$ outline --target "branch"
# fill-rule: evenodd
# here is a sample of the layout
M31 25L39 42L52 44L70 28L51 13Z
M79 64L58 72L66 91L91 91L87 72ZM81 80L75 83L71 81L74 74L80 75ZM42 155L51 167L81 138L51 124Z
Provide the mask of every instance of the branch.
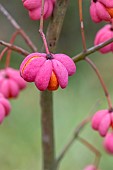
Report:
M9 21L16 30L20 32L20 33L24 39L25 41L28 45L33 51L37 51L37 48L36 47L27 35L24 31L15 20L9 13L2 5L1 3L0 6L0 11Z
M81 30L82 42L84 52L86 52L87 51L86 42L84 30L84 24L83 20L82 7L82 0L79 0L79 11L80 25Z
M43 31L44 23L44 17L43 19L44 15L43 17L44 13L44 0L42 0L41 13L40 23L39 32L42 38L45 49L46 53L49 54L50 54L47 42L45 35Z
M30 53L29 52L20 47L13 45L4 41L0 40L0 45L2 45L9 48L10 49L19 53L25 56L26 56Z
M88 49L87 50L86 52L82 52L72 58L75 63L81 60L82 60L87 56L97 51L103 47L113 42L113 38L110 39L104 42L99 44L99 45L92 47Z
M52 20L51 20L49 25L48 28L46 36L48 43L48 45L50 52L54 52L55 51L57 46L57 42L58 42L62 27L65 15L69 2L69 0L57 0L54 11Z

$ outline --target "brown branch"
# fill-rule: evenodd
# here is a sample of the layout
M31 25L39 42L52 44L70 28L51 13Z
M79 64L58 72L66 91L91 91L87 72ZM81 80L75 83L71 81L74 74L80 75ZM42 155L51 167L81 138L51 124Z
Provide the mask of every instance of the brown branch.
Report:
M48 170L52 169L55 170L55 167L53 167L54 161L55 163L55 153L54 134L54 129L53 110L53 97L52 92L48 91L44 91L46 92L41 92L40 100L41 102L41 109L42 127L42 139L43 157L43 170ZM61 30L63 22L68 5L69 0L57 0L56 3L52 19L51 20L47 30L46 36L50 52L54 53L55 51Z
M37 51L37 48L36 47L25 32L24 31L15 20L3 6L4 5L0 4L0 11L9 21L16 30L19 31L22 36L23 37L25 41L28 45L33 51Z
M86 42L84 30L84 25L83 18L82 5L82 0L79 0L79 11L80 25L81 30L82 42L84 52L86 52L87 51Z
M92 47L88 49L87 50L86 52L82 52L78 54L72 58L75 63L81 60L82 60L87 56L97 51L103 47L113 42L113 38L110 39L104 42L99 44L99 45Z
M4 41L0 40L0 45L2 45L9 48L10 49L19 53L25 56L26 56L30 53L29 52L20 47L13 45Z
M49 25L48 28L46 36L47 39L50 52L54 52L55 51L57 46L57 42L58 42L62 27L65 15L69 2L69 0L57 0L54 11L52 20L51 20Z

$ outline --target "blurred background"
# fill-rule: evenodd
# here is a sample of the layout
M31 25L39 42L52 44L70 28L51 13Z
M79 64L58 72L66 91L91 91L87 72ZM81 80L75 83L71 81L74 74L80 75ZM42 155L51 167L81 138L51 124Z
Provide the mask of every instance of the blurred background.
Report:
M26 90L20 93L17 99L11 99L12 109L10 116L6 118L2 125L0 127L0 170L40 170L42 165L41 164L42 159L40 118L39 92L33 83L29 83ZM77 71L75 75L69 78L69 85L65 90L59 89L54 93L54 112L55 134L56 155L58 155L70 137L75 127L92 111L94 112L100 109L107 109L107 104L106 99L97 77L94 72L87 63L81 61L77 63ZM71 58L82 51L82 43L81 39L79 18L78 11L78 1L70 0L70 2L57 48L57 53L67 53ZM21 0L13 1L15 0L0 0L0 2L16 20L18 23L25 31L36 45L39 51L41 50L42 42L38 32L39 26L39 22L30 20L28 16L28 12L23 7ZM81 170L88 164L93 163L95 156L93 153L80 143L76 141L65 156L61 164L61 170ZM102 55L98 52L90 55L90 57L98 67L103 77L113 100L113 54ZM102 158L100 164L100 169L104 170L113 169L112 157L105 152L102 145L103 139L99 136L97 132L93 131L89 123L80 135L96 146L102 154ZM96 32L106 23L97 24L93 23L90 18L89 11L90 0L85 0L83 3L83 8L85 31L88 48L92 46ZM7 42L10 40L12 34L15 30L6 18L0 13L0 39L1 39ZM11 67L18 69L24 57L13 51L11 59ZM19 35L14 43L30 51L21 37ZM5 59L5 55L0 64L1 69L4 67ZM49 21L48 19L45 23L45 32ZM0 53L4 47L0 46Z

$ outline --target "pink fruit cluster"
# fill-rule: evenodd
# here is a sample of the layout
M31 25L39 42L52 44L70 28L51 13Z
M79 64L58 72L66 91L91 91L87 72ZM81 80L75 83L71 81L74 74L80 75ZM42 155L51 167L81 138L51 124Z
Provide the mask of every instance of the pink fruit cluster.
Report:
M104 42L112 38L113 38L113 29L112 25L113 17L113 0L91 0L90 10L90 14L93 21L97 23L102 21L106 21L111 23L105 26L97 32L94 43L94 45L99 45L99 44ZM99 50L102 54L103 53L113 52L113 43L110 44L104 47Z
M104 147L109 154L113 154L113 132L109 132L111 133L107 133L107 134L104 141Z
M97 32L94 42L95 45L97 45L106 41L112 38L113 38L113 30L110 24L105 25L102 29L101 29ZM103 53L113 52L113 43L109 43L111 44L107 45L99 50L102 54Z
M9 67L8 68L0 70L0 93L1 93L5 96L3 97L9 98L13 98L18 96L20 90L24 89L26 87L26 83L21 77L19 71Z
M88 165L88 166L83 169L85 170L99 170L93 165Z
M0 94L0 125L2 123L5 117L9 115L11 108L11 106L8 100L8 99L5 98L2 94L1 92Z
M109 134L109 130L112 129L113 129L113 111L105 110L99 110L101 111L97 111L93 117L92 120L92 128L97 131L98 131L101 136L104 137L105 137L104 143L104 147L109 153L113 154L113 132L110 132Z
M36 87L40 90L43 91L47 89L50 90L57 90L59 86L59 84L61 88L65 88L67 86L68 82L68 76L69 76L73 75L76 71L76 67L74 63L70 57L64 54L52 54L40 53L36 52L29 55L24 59L20 67L20 73L23 79L29 82L35 82Z
M11 106L8 100L9 98L13 98L17 97L20 91L21 90L25 88L26 87L26 83L21 77L19 71L9 67L5 69L1 69L0 72L0 122L1 124L4 119L9 113L11 109Z
M41 10L42 0L22 0L23 4L24 7L29 11L29 15L32 20L39 20L41 16ZM46 19L52 15L50 14L52 14L55 3L56 0L45 0L44 3L44 16L43 14L44 18L45 19Z
M113 0L91 0L90 13L91 17L94 22L100 22L104 20L107 21L112 21L113 15Z
M92 128L95 130L99 131L100 135L102 136L106 136L107 133L110 127L112 128L113 124L113 112L111 112L108 110L101 110L97 112L96 112L92 119Z
M98 31L95 38L94 43L94 45L98 45L105 42L110 39L113 38L113 23L112 25L113 17L113 0L91 0L90 11L91 18L94 22L99 23L97 22L106 21L110 23L108 24ZM104 143L104 147L109 153L113 154L113 132L108 133L110 129L113 129L113 110L101 110L97 112L96 112L94 116L93 115L92 124L92 128L97 131L98 131L101 136L104 137L105 137ZM110 43L110 44L100 49L99 51L104 54L104 53L113 52L113 43Z

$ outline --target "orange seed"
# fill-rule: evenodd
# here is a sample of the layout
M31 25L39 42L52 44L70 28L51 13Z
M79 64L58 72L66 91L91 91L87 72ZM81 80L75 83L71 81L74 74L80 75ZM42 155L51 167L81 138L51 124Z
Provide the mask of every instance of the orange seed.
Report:
M111 17L112 19L113 17L113 8L106 8L106 9Z
M51 91L56 90L58 89L59 85L57 78L53 70L52 73L49 83L48 87L48 91L49 90Z

